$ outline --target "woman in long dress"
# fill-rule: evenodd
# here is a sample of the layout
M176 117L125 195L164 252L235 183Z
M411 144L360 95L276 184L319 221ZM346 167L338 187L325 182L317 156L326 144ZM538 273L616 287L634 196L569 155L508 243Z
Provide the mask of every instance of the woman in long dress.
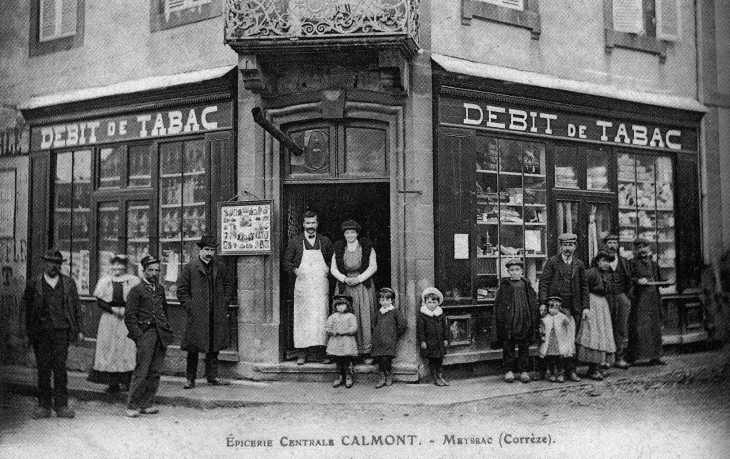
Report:
M111 258L111 271L99 280L93 294L97 299L97 304L102 310L98 328L94 364L88 378L90 382L109 385L107 392L112 393L121 390L127 390L136 362L136 347L133 341L127 337L128 331L124 323L124 316L127 297L131 288L140 282L138 277L126 273L128 261L127 255L117 254Z
M662 308L661 299L657 284L663 281L658 265L651 257L651 244L647 241L640 239L635 242L636 257L629 261L634 282L634 298L629 318L629 347L632 362L645 361L652 365L663 364L662 355Z
M333 246L333 255L331 261L331 273L338 282L337 294L351 296L353 300L353 312L357 318L358 326L356 337L359 355L363 357L366 364L372 364L373 360L370 356L372 345L372 333L375 305L375 290L372 277L377 270L376 254L371 242L365 238L358 239L361 228L359 224L353 220L348 220L342 223L341 228L345 239L337 241Z

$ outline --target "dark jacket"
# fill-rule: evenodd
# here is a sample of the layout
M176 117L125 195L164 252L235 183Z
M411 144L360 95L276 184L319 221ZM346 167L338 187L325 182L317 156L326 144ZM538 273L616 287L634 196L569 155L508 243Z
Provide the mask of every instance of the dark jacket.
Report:
M403 334L406 331L407 323L404 316L398 309L394 309L383 314L378 309L372 312L374 316L373 321L374 321L372 339L372 348L371 357L384 356L396 356L397 341Z
M632 292L633 280L629 260L616 254L618 258L618 262L615 272L609 266L609 271L612 281L612 285L609 289L608 293L614 293L612 294L623 293L630 296Z
M299 234L290 241L289 243L282 262L284 271L293 275L296 268L298 268L301 263L303 252L303 248L302 241L306 245L308 249L312 249L304 234ZM325 264L329 265L332 254L332 243L327 237L317 233L317 239L315 242L319 241L320 249L324 258Z
M233 298L233 282L225 266L216 260L212 260L211 274L213 281L213 291L209 291L208 273L201 259L197 256L193 261L183 266L177 282L177 297L187 313L186 327L181 344L181 350L192 352L216 352L229 346L228 308ZM213 309L213 325L212 348L209 331L211 312L211 305Z
M26 321L26 328L31 345L36 342L39 336L44 330L41 320L43 303L43 285L44 279L43 274L39 274L30 281L26 286L23 300L24 302ZM83 329L83 310L79 300L76 284L74 280L68 276L60 274L60 288L63 288L63 305L64 315L69 325L68 333L70 342L76 341L78 335Z
M513 289L510 278L503 278L497 293L495 304L494 321L495 338L499 341L507 340L512 337L512 327L514 316ZM539 306L537 300L537 294L528 280L524 278L519 280L524 283L531 322L529 335L530 339L534 338L537 332L537 328L539 323Z
M347 273L344 262L344 255L347 245L347 240L341 239L334 243L332 249L338 269L343 275ZM361 264L358 270L361 273L368 269L370 257L373 246L371 242L366 238L360 238L358 241L362 249ZM363 282L363 284L366 288L370 288L372 285L372 276ZM338 292L344 292L344 284L338 281Z
M426 342L427 348L419 350L422 356L428 358L443 358L446 352L444 340L448 339L448 327L445 312L438 316L430 316L419 311L417 318L417 332L418 342L419 349L422 342Z
M165 346L172 344L174 339L174 335L168 319L168 308L164 288L158 284L152 286L143 280L130 290L127 299L124 321L128 331L128 337L136 343L151 326L155 325L160 339Z
M572 295L572 303L562 305L574 315L581 315L582 309L589 309L589 295L588 288L585 276L585 266L581 261L574 257L572 265L571 287ZM562 289L562 276L559 275L559 265L566 266L561 255L558 254L551 257L545 262L539 284L539 304L546 304L548 296L559 296Z
M589 292L597 295L604 296L610 292L610 272L602 272L599 268L595 267L590 269L586 270L585 276Z

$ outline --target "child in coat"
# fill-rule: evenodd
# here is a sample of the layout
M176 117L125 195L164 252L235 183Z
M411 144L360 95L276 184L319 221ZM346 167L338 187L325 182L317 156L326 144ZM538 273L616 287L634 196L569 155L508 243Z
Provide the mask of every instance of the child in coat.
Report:
M551 382L565 382L564 369L564 360L573 357L575 353L575 324L572 319L561 311L562 299L556 295L547 299L547 311L540 310L543 315L540 324L541 343L539 347L539 354L543 359L547 370L545 376Z
M505 373L505 382L512 383L515 379L514 371L515 367L520 374L520 382L529 383L531 379L528 372L529 358L529 347L533 339L537 327L538 309L536 293L529 281L523 277L524 263L516 258L506 262L509 277L502 280L497 293L494 318L494 324L498 340L502 343L503 351L503 361ZM518 356L515 360L515 347L518 347Z
M594 267L586 271L586 276L590 298L589 316L582 321L576 339L578 360L589 364L588 376L595 380L599 381L604 379L604 375L601 371L601 367L610 367L614 360L614 355L616 351L610 310L606 295L610 288L609 257L607 252L599 251L592 263Z
M403 334L407 328L407 324L404 317L400 311L395 308L395 293L392 289L385 287L379 290L377 294L380 309L375 311L372 338L372 349L371 356L377 360L379 368L379 380L375 387L379 388L392 385L392 361L396 354L397 341Z
M326 350L327 354L333 356L337 364L338 375L333 384L333 387L339 387L345 381L345 388L351 388L354 382L351 366L352 361L358 354L358 350L355 335L357 331L357 320L355 316L352 312L352 297L343 295L337 295L333 297L333 305L335 312L328 317L325 328L328 338Z
M440 305L443 301L443 294L437 289L433 287L427 287L422 293L422 304L417 319L417 335L421 350L421 355L428 361L431 374L436 386L448 386L448 383L444 380L442 366L445 353L445 349L448 344L448 330L446 318Z

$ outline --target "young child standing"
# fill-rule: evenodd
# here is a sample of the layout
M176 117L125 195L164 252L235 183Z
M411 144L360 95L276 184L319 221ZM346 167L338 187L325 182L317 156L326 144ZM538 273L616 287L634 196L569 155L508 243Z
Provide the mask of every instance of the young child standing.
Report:
M422 293L422 304L417 319L417 335L421 350L422 357L426 358L429 364L430 371L436 386L449 386L443 376L443 358L445 354L445 349L448 344L448 332L446 318L440 305L443 303L443 294L437 289L433 287L427 287Z
M514 382L515 376L513 371L517 362L516 370L520 375L520 382L529 383L531 379L528 372L529 360L529 347L536 331L538 309L536 292L528 280L523 277L524 262L517 259L507 260L506 265L509 276L501 281L496 298L494 321L497 338L502 344L505 375L504 380L509 383ZM515 360L515 347L518 347L518 356Z
M575 324L572 319L562 311L562 298L557 296L547 298L547 308L540 311L542 316L540 328L541 343L539 347L539 353L545 362L546 376L550 382L565 382L564 369L564 359L572 358L575 354Z
M337 295L333 297L333 305L335 312L328 317L325 328L328 338L326 350L327 354L333 356L337 364L338 375L333 383L333 387L339 387L344 382L346 388L351 388L354 382L351 366L352 361L358 354L358 350L355 335L357 331L357 320L355 316L352 312L352 297L343 295Z
M604 379L604 375L601 371L601 367L610 366L613 362L616 349L609 305L605 296L610 287L609 256L607 252L599 251L592 263L594 267L586 271L586 277L590 299L590 306L588 318L582 321L576 339L578 360L589 364L588 376L595 380L599 381Z
M395 293L392 289L385 287L378 291L377 296L380 308L374 315L374 323L372 337L372 347L371 356L377 360L379 368L379 379L375 387L380 388L385 385L392 386L392 361L396 354L396 349L397 341L403 334L407 327L407 323L403 315L395 306Z

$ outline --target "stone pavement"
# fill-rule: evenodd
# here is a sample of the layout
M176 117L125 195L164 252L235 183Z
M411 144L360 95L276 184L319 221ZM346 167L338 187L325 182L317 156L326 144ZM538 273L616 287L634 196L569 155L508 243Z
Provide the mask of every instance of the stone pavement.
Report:
M706 377L713 374L726 376L728 372L721 372L727 362L727 352L715 351L690 353L664 356L667 366L633 366L628 370L612 369L605 380L601 382L585 379L578 383L550 383L546 381L534 381L528 384L502 382L502 376L490 376L450 381L450 387L438 387L428 383L412 384L395 382L393 386L375 389L372 381L358 383L356 374L354 388L332 388L330 383L314 382L262 382L242 380L235 380L228 386L211 386L200 378L195 389L183 390L184 377L163 376L156 400L158 404L206 408L224 407L229 408L269 405L309 404L314 405L353 405L372 404L424 406L451 405L536 392L560 390L578 386L599 388L606 385L623 384L662 380L681 381L691 378ZM86 382L87 373L69 372L69 389L72 396L85 400L94 399L123 404L126 400L126 393L109 395L104 392L106 386ZM2 378L11 390L26 394L33 394L35 390L36 369L19 366L7 366L2 368Z

